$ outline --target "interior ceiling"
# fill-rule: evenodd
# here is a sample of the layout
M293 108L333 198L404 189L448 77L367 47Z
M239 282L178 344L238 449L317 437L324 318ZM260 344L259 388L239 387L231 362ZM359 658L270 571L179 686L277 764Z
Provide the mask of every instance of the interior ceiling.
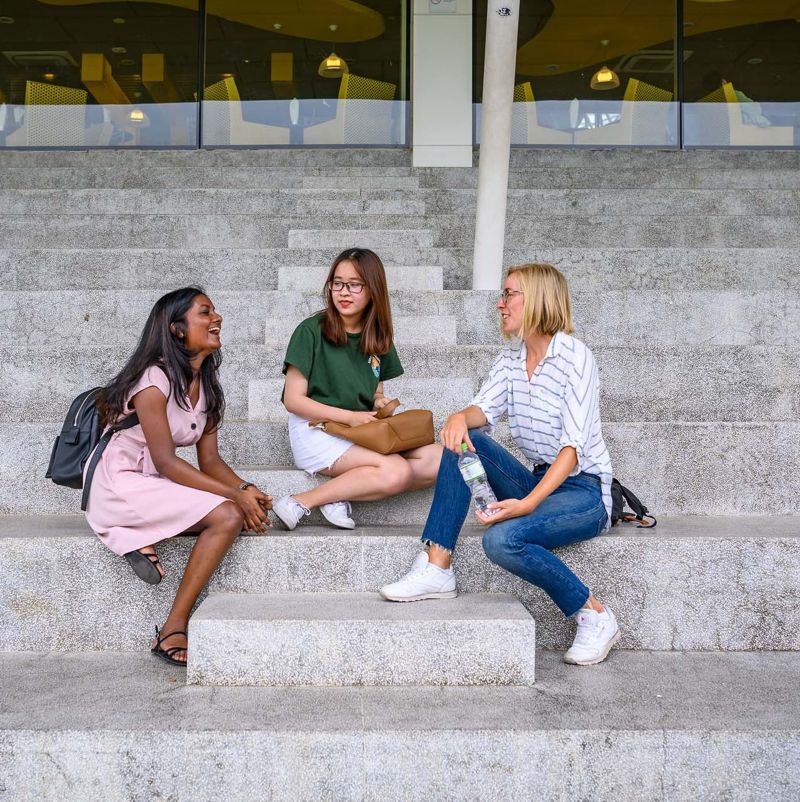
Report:
M587 65L613 60L626 55L674 39L674 6L672 1L656 0L646 3L639 0L559 0L545 4L551 8L544 10L543 3L534 1L531 10L538 6L541 21L535 34L521 46L518 50L516 71L519 75L528 76L554 75L572 72ZM704 2L688 0L684 6L684 20L692 24L685 29L688 36L692 36L759 23L800 18L800 0L735 0L728 2Z
M384 16L373 9L352 0L207 0L207 12L224 19L259 29L273 31L278 24L282 35L327 41L332 39L331 24L336 25L335 38L337 42L356 42L368 40L380 36L384 31ZM40 0L45 4L55 6L108 5L107 0ZM197 0L159 0L160 4L196 11L198 5ZM131 0L137 2L152 4L152 0Z

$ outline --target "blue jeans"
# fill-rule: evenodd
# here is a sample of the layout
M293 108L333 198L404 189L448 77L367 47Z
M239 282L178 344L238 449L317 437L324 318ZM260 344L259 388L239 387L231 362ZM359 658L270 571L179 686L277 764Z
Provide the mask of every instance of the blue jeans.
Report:
M567 617L583 607L591 592L564 563L552 553L552 549L594 537L604 530L607 519L599 477L584 472L567 479L530 514L489 526L483 538L483 547L489 559L501 567L544 590ZM457 455L445 449L439 468L433 502L422 535L423 542L433 544L452 552L471 504L471 495L458 470ZM531 471L481 430L475 429L469 435L486 471L488 480L499 500L525 497L536 487L549 466L541 466Z

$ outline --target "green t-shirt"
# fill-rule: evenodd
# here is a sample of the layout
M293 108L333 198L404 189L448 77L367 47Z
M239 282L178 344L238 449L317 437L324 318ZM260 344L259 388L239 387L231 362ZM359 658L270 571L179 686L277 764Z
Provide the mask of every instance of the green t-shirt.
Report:
M308 380L308 397L321 403L352 411L371 411L378 383L398 377L404 372L394 346L384 355L367 356L360 351L361 334L348 334L347 345L336 346L323 337L321 329L322 316L316 315L301 322L292 334L285 357L283 371L285 376L289 365L296 367Z

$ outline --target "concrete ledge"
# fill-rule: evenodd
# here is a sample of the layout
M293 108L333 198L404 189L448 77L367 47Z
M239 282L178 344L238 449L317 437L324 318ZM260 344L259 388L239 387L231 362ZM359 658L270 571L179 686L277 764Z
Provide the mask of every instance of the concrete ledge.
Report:
M517 600L506 594L469 594L435 604L398 604L387 602L373 594L343 593L313 593L305 594L212 594L202 603L191 620L189 634L192 645L187 672L188 684L238 686L370 686L529 685L534 683L535 647L535 621Z
M761 649L800 651L800 598L796 578L800 573L800 518L693 518L663 518L654 531L628 528L559 550L560 557L616 612L622 631L622 649L743 651ZM159 586L147 586L134 575L123 559L112 554L91 533L81 515L34 518L0 517L0 651L50 650L71 651L143 648L168 611L194 539L175 537L157 547L168 576ZM265 537L244 536L237 541L210 584L211 593L370 593L406 572L419 548L419 528L360 528L348 533L328 527L304 526L291 533L274 532ZM536 619L538 643L547 648L566 648L574 637L574 624L564 619L544 593L491 564L483 554L480 529L466 526L458 545L455 567L459 590L464 593L512 593Z
M528 799L665 802L766 799L787 802L795 799L800 768L800 713L798 661L794 655L649 654L614 651L606 664L586 669L562 665L559 654L539 653L536 688L333 688L317 689L209 688L183 685L182 673L144 654L64 655L0 655L4 705L0 714L0 785L13 799L55 802L119 802L158 795L175 800L224 799L234 802L258 800L460 800L487 802Z

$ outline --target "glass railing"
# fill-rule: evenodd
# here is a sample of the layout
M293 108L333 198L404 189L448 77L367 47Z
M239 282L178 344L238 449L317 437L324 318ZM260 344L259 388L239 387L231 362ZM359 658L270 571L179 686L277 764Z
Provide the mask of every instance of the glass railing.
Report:
M203 102L202 121L202 145L208 147L247 146L404 146L408 144L408 103L403 101L348 99L294 99L290 100L207 100Z
M678 103L672 102L635 101L589 99L585 100L573 99L568 101L551 100L513 103L511 143L516 146L597 147L620 146L659 147L678 147ZM482 104L475 104L475 142L480 143L480 132Z
M776 103L748 101L738 102L707 102L685 103L683 107L683 141L685 147L747 147L788 148L800 145L800 103Z
M184 103L151 103L124 105L48 104L15 105L11 104L0 104L0 146L41 148L146 147L195 147L197 143L198 104Z

